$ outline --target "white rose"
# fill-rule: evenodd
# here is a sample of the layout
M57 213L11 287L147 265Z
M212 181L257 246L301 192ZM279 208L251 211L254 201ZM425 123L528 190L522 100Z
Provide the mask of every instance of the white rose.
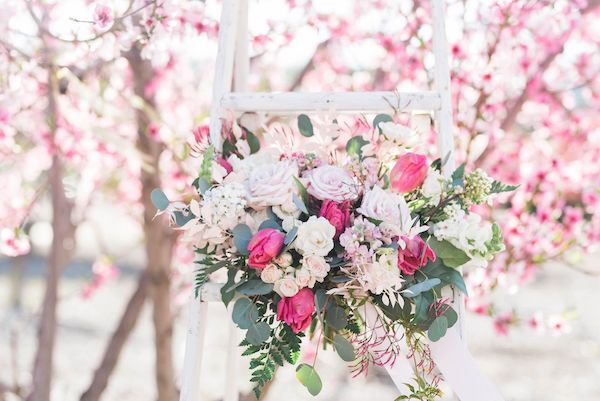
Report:
M281 267L285 268L291 266L293 260L292 255L288 252L284 252L278 256L273 260L275 263Z
M421 187L421 192L425 197L429 198L429 203L435 206L439 204L440 202L444 187L444 177L435 169L430 168L426 177Z
M293 177L297 175L297 166L287 161L282 161L277 163L264 165L256 168L250 171L246 185L248 205L255 209L262 209L268 206L287 204L291 199L291 195L296 187Z
M307 186L307 191L316 198L322 200L332 200L336 202L342 202L348 200L353 200L358 197L360 187L355 183L350 175L344 170L338 167L329 165L325 165L308 171L305 175Z
M304 257L302 263L305 268L307 268L310 273L316 277L322 279L326 276L330 269L330 266L325 260L322 256L310 255Z
M325 256L333 249L334 243L333 239L336 231L334 226L332 226L326 218L322 217L311 216L307 222L305 222L299 226L297 236L293 244L300 254L305 255L312 255Z
M293 275L288 275L283 278L276 281L274 287L274 291L278 293L281 297L292 297L298 293L299 288Z
M310 287L308 288L313 288L315 283L315 279L311 274L309 270L305 268L302 268L295 271L295 278L297 285L301 288Z
M410 219L410 212L403 197L393 192L384 190L380 186L375 186L364 195L361 205L357 210L361 215L392 224L401 224L403 217L407 215Z
M270 264L264 268L261 272L260 277L263 282L272 284L274 283L282 277L283 275L282 271L276 266L272 264Z
M409 128L403 125L392 122L382 122L384 123L379 123L379 127L385 137L389 140L402 145L406 147L413 147L419 144L419 138L418 134Z
M302 222L298 219L297 219L292 216L288 216L282 220L282 228L283 228L285 232L287 232L291 231L294 227L299 226Z

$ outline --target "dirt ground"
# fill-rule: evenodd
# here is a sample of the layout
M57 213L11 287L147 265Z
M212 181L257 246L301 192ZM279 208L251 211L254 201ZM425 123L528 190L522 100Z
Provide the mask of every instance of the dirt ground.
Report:
M559 337L548 334L541 336L528 329L517 329L505 337L497 337L489 320L470 315L467 324L470 348L484 371L497 385L507 401L565 401L569 400L600 401L600 294L600 276L587 276L563 266L549 266L532 285L515 295L498 294L498 299L527 313L540 309L554 314L566 308L575 308L580 318L570 323L573 329L569 334ZM123 306L135 286L133 269L100 289L89 301L80 297L86 262L79 262L68 268L61 286L62 300L59 311L59 329L56 347L54 401L73 401L78 399L88 382ZM35 343L35 317L39 307L42 287L41 260L27 259L22 314L16 315L9 306L9 272L7 260L0 260L0 381L9 383L13 380L11 358L17 359L18 380L27 384ZM153 336L148 307L129 341L104 396L103 401L153 401L155 397L153 378ZM334 401L393 400L396 395L390 380L380 371L373 371L367 378L351 379L343 362L330 352L320 353L319 371L324 381L324 390L315 400ZM224 383L225 316L221 305L215 303L211 308L211 328L208 334L202 381L203 400L219 400L222 394ZM296 381L293 369L289 367L279 372L266 401L312 399ZM175 332L177 367L182 365L187 311L183 308ZM249 390L245 362L240 362L240 392ZM590 257L584 265L598 272L596 259Z

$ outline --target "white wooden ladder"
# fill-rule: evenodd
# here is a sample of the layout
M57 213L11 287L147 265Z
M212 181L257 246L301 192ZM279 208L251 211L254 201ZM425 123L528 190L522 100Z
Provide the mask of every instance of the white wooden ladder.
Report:
M449 67L444 11L444 0L432 0L433 26L433 50L435 61L434 79L435 91L411 93L386 92L276 93L248 93L247 84L249 69L248 0L224 0L220 21L217 58L211 110L210 133L211 140L217 149L221 149L221 119L227 117L226 111L243 112L265 112L283 114L317 111L354 112L388 112L393 104L399 111L434 111L439 157L449 157L442 171L448 177L454 169L454 150ZM454 305L459 317L458 324L446 334L449 339L435 344L432 350L436 361L453 388L462 401L502 401L501 396L476 368L462 340L464 328L464 303L461 295L454 297ZM199 299L193 299L190 310L181 387L180 401L200 401L200 372L205 331L208 325L207 302L221 302L219 285L207 282ZM227 354L226 381L224 401L238 401L238 390L239 337L236 327L230 321ZM388 370L399 390L408 379L406 369L397 368Z

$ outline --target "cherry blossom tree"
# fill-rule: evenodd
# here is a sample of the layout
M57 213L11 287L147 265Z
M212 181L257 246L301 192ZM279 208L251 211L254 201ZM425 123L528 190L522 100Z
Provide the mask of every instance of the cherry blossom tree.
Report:
M39 348L34 366L31 400L49 400L60 274L73 252L76 226L86 219L86 211L93 203L107 201L137 216L146 236L147 267L124 310L88 390L81 396L84 401L98 400L148 296L152 301L157 343L157 378L159 400L174 400L177 392L171 350L174 282L190 271L189 254L174 249L175 237L160 219L153 219L155 211L150 202L150 190L160 185L173 200L187 189L198 161L188 156L187 140L194 128L204 123L210 98L220 2L213 0L52 1L4 0L0 6L0 74L0 131L1 175L4 189L0 195L0 252L11 257L30 252L26 229L41 200L50 199L53 212L53 241L47 267L47 288L40 317ZM448 17L458 157L473 167L483 166L500 180L522 185L514 196L501 198L486 212L501 214L508 251L488 269L469 273L469 308L494 318L499 334L518 322L517 316L491 303L490 296L498 287L513 290L535 278L535 272L547 262L559 259L573 262L600 243L600 128L596 111L599 105L600 31L595 21L600 11L599 0L449 0ZM430 4L426 1L365 0L354 2L318 2L306 0L276 0L251 4L251 88L255 90L411 90L432 87ZM561 320L542 321L535 315L528 320L532 326L565 327ZM94 290L113 269L97 267Z

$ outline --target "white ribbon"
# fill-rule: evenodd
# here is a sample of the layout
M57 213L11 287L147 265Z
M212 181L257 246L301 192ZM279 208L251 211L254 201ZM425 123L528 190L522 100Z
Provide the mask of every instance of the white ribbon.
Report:
M440 371L443 375L445 380L461 401L504 401L504 399L493 384L482 373L468 349L464 341L460 338L458 324L447 330L449 331L439 341L430 343L431 354L433 359Z
M484 376L459 334L459 324L455 324L439 341L430 343L431 357L444 377L445 381L461 401L504 401L504 399L493 384ZM384 365L389 375L402 395L407 393L406 383L412 383L414 376L414 369L404 354L398 354L392 367L388 364ZM366 323L374 329L377 336L383 335L384 328L377 324L378 313L372 305L366 304ZM400 331L396 333L396 339L402 339L404 332ZM406 351L405 347L401 348Z

